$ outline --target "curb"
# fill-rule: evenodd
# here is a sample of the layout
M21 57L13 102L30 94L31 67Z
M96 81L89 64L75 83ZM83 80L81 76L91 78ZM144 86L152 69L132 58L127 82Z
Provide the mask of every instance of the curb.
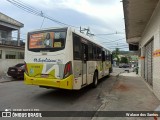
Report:
M12 82L14 81L9 80L7 81L0 81L0 83Z
M119 79L118 79L120 74L124 72L121 72L117 75L113 77L117 77L115 79L115 81L112 86L110 90L109 88L109 92L108 90L109 94L110 94L113 88ZM91 120L95 120L96 116L97 111L98 112L101 107L101 105L102 107L104 103L102 103L98 109L96 111L94 115L94 116L91 117Z

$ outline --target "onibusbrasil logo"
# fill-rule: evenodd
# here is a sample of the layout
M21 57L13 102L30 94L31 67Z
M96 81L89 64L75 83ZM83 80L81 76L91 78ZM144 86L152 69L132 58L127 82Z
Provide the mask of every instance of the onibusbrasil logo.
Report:
M2 113L2 117L8 117L6 118L13 117L18 118L19 117L23 118L24 117L42 117L42 113L39 111L32 111L28 109L26 112L26 109L22 109L18 110L15 109L15 111L13 111L10 109L5 109L4 113L3 111Z
M5 112L2 112L2 117L11 117L11 111L7 109L5 109Z

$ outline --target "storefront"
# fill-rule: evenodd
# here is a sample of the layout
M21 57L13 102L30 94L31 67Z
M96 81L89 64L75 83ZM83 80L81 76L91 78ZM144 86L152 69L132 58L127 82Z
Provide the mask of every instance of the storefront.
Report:
M160 1L158 0L123 0L124 15L125 19L126 38L129 45L130 50L135 51L139 51L139 75L141 75L144 79L148 85L153 91L156 96L160 99Z

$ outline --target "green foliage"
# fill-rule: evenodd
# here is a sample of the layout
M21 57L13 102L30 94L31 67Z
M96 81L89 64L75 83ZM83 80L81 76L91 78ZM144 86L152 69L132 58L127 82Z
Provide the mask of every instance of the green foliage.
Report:
M120 62L123 63L128 63L129 62L127 58L128 57L122 57Z
M113 50L113 59L115 59L116 57L117 63L118 65L120 61L120 60L118 56L120 52L119 49L120 48L116 48L114 52Z

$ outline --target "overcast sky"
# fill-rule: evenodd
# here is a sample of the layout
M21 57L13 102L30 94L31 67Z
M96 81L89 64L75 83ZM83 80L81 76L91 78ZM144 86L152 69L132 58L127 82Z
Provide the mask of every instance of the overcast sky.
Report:
M24 2L42 12L61 22L75 26L89 27L92 33L95 34L105 34L116 33L116 31L119 33L125 33L124 19L122 3L120 0L18 0ZM1 4L0 11L1 12L23 23L25 27L21 29L21 38L26 38L26 34L30 31L36 29L40 29L43 19L42 17L36 16L26 12L10 3L5 0L1 0ZM125 37L125 34L114 34L110 35L97 36L96 39L97 41L107 47L112 48L116 47L117 45L123 49L120 50L129 50L125 47L127 46ZM45 19L42 27L44 28L62 26L52 21ZM102 42L114 41L116 40L119 41L114 42L104 43ZM118 40L118 38L119 39L123 39L122 40Z

